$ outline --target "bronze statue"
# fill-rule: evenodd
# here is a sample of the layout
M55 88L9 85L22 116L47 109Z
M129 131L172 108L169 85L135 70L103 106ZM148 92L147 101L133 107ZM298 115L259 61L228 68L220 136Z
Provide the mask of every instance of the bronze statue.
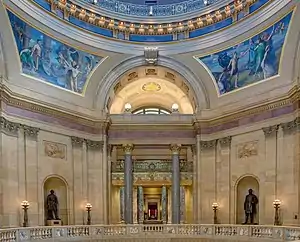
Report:
M249 194L247 195L246 196L244 204L244 208L246 219L244 224L247 224L250 216L250 223L253 224L254 222L254 217L256 214L257 213L256 206L258 204L258 200L257 196L253 194L253 190L251 189L248 190Z
M47 220L59 220L58 213L58 199L56 195L54 194L54 190L51 190L49 196L48 194L46 203L47 211Z

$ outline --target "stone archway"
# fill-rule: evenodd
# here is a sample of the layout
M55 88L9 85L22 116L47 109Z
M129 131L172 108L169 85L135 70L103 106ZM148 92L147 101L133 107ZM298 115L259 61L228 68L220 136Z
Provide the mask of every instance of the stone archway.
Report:
M247 175L242 177L238 180L236 187L236 222L237 224L241 224L244 222L245 218L244 205L245 197L248 193L248 190L251 189L253 190L253 194L255 194L258 198L260 201L259 194L259 183L257 179L253 176L251 175ZM259 223L259 205L257 205L257 213L254 219L254 223Z
M114 88L123 76L128 72L138 67L145 66L145 62L144 57L141 56L128 59L124 61L112 69L104 78L99 85L97 90L97 94L94 100L94 108L108 112L107 105L110 101L109 99ZM193 73L190 69L174 59L160 55L157 65L159 67L167 68L176 73L184 80L186 85L190 86L191 90L195 93L195 112L200 110L209 108L210 104L208 95L204 85Z
M68 187L66 182L63 178L56 176L49 176L45 181L43 186L44 196L44 203L46 206L46 201L47 197L50 192L50 190L54 190L55 194L58 198L59 204L58 211L59 209L58 214L61 220L63 225L68 225L69 223L69 218L68 197ZM45 223L46 225L47 216L46 211L47 211L45 206Z

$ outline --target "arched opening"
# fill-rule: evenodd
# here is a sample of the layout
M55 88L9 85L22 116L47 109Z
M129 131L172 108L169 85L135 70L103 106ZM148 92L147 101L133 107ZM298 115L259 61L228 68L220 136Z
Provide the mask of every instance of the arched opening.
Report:
M182 114L191 114L195 113L196 105L196 99L193 90L187 85L185 80L179 75L166 68L160 67L139 67L123 75L111 91L107 105L107 109L110 114L119 114L124 113L126 104L130 104L132 114L167 114L171 113L172 107L175 104L178 108L178 112Z
M237 193L236 200L236 222L237 224L241 224L245 222L245 215L244 206L245 198L248 194L248 190L251 189L253 190L253 194L257 196L259 202L259 184L258 180L254 177L250 175L241 178L238 182L236 188ZM259 204L257 204L256 207L256 214L254 217L254 223L258 223L259 221Z
M47 221L47 209L46 205L47 197L52 189L53 190L54 190L56 197L57 195L58 201L58 215L61 220L63 225L68 225L69 210L68 209L68 190L66 182L62 179L58 177L48 177L44 183L44 191L45 219L45 225Z

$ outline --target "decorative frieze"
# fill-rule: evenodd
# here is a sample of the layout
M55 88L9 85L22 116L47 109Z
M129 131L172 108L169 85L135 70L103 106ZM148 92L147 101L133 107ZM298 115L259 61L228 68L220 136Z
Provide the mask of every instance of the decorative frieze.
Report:
M215 148L216 144L216 140L211 140L209 141L201 141L200 144L202 150Z
M18 131L20 127L20 124L9 121L2 117L0 117L0 131L4 132L9 135L18 135Z
M77 137L73 136L72 135L71 140L73 146L78 146L82 147L84 140L85 139L81 138Z
M136 172L171 172L172 170L172 164L170 160L159 160L155 161L151 160L147 161L148 160L145 160L141 161L137 161L133 162L133 171ZM180 172L193 172L193 163L192 161L180 160ZM112 172L124 172L124 160L117 160L116 162L112 162L111 164Z
M103 143L102 141L98 141L86 140L87 147L90 149L92 149L97 150L102 148L103 147Z
M262 128L263 131L266 137L272 136L273 135L277 133L279 126L280 125L275 125L271 126Z

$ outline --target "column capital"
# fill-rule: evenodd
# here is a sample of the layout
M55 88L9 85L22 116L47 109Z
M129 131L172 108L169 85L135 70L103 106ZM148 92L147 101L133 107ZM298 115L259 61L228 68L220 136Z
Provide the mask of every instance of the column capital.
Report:
M223 146L230 146L232 138L231 136L226 136L228 137L224 137L219 139L219 143Z
M86 140L86 144L88 148L93 149L101 149L103 145L103 141L96 141L90 140Z
M280 125L282 128L283 132L285 132L286 133L296 131L300 124L300 119L298 118L297 118L294 120L289 122L283 123Z
M3 117L1 117L0 120L0 132L2 131L6 133L8 135L13 135L17 136L18 135L18 131L20 127L20 124L9 121Z
M170 146L170 150L171 150L173 154L179 154L181 147L181 145L179 144L171 144Z
M134 145L132 144L123 144L122 147L125 154L131 154L134 148Z
M39 131L41 129L37 128L28 126L26 125L21 126L23 127L24 132L26 136L32 138L32 139L36 139Z
M210 149L215 147L216 145L216 140L211 140L209 141L201 141L200 144L202 150L206 149Z
M271 126L262 128L263 131L266 137L272 136L272 135L277 133L279 126L280 125L275 125Z
M71 139L72 145L75 146L82 146L84 141L84 139L83 138L79 138L79 137L72 136Z

